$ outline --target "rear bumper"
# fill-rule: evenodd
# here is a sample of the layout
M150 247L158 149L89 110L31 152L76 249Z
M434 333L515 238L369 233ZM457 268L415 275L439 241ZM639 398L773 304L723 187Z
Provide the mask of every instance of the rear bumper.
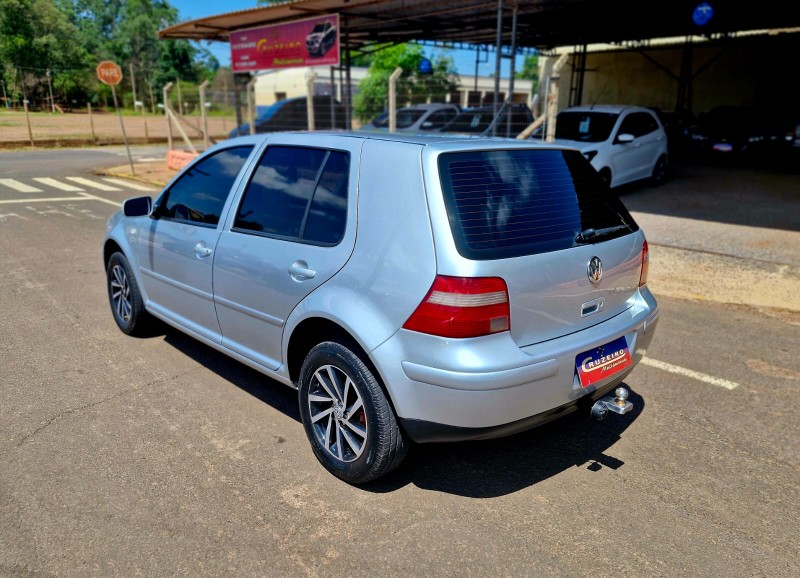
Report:
M635 366L645 354L653 335L659 314L656 301L645 287L628 310L598 325L554 340L520 349L507 333L474 339L450 340L402 330L371 353L371 357L382 377L405 431L414 441L421 442L483 439L511 434L546 422L576 410L584 403L589 405L624 379L633 367L586 388L581 387L575 369L575 359L578 354L625 336Z
M618 376L615 380L590 394L548 411L512 422L495 426L479 428L471 428L454 426L414 419L400 419L401 425L408 436L417 443L453 442L475 440L486 440L515 434L539 426L577 411L584 410L588 413L593 403L614 389L631 372L629 370Z

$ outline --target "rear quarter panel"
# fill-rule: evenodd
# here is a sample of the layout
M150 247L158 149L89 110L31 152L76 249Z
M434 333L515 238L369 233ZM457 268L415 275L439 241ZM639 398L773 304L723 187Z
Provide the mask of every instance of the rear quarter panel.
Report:
M364 143L360 159L356 243L349 261L335 276L300 303L288 319L284 339L284 360L292 331L303 320L312 317L327 318L343 326L368 353L396 333L422 300L430 287L436 274L436 259L425 195L421 164L421 146L407 143L368 139Z

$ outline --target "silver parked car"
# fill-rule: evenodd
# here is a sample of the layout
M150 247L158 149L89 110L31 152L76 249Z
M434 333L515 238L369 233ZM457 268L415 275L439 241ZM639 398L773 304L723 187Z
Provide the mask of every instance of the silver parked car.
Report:
M153 203L148 196L128 200L108 222L103 254L113 315L122 332L139 333L155 317L298 391L302 421L316 457L331 473L351 483L363 483L386 474L402 462L410 443L491 438L518 432L585 406L601 417L608 409L624 414L631 406L624 388L607 397L642 358L656 326L659 308L647 287L648 247L642 232L618 199L611 195L580 151L524 142L425 136L308 133L260 135L229 140L211 149L180 173Z

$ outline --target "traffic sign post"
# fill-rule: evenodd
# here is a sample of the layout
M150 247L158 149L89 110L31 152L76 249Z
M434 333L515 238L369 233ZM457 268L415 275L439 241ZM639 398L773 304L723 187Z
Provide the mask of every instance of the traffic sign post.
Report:
M132 175L135 176L135 170L121 113L118 104L115 88L121 81L123 76L121 68L115 63L111 61L103 61L98 64L96 71L99 80L105 84L110 86L112 90L112 95L115 108L117 112L128 157Z

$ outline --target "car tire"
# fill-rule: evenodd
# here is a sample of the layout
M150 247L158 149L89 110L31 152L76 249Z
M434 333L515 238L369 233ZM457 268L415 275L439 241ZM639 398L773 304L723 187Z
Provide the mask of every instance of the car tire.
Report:
M667 159L663 154L658 160L655 165L651 177L651 184L654 186L659 186L665 182L667 175Z
M110 256L107 267L107 285L109 301L114 319L121 331L127 334L136 336L146 334L150 329L153 323L153 319L144 307L143 300L131 267L126 257L119 251Z
M307 355L301 369L298 392L301 419L315 456L330 473L350 484L363 484L385 475L400 465L408 451L408 446L399 427L393 410L376 376L358 355L341 343L329 341L316 345Z
M611 185L612 175L610 168L605 167L597 171L603 183L606 187L610 189Z

